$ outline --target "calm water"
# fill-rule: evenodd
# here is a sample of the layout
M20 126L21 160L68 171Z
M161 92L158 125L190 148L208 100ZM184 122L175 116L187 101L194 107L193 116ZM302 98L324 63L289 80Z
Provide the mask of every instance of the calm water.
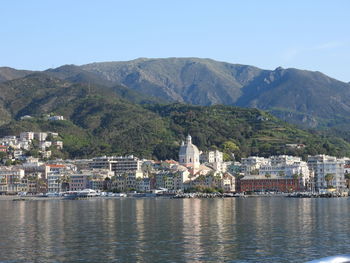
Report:
M140 199L104 200L100 199L72 201L56 200L18 202L8 201L0 201L0 262L215 262L300 262L325 256L350 252L349 231L350 213L350 199L298 199L276 198L249 198L245 199L186 199L182 200L170 199Z

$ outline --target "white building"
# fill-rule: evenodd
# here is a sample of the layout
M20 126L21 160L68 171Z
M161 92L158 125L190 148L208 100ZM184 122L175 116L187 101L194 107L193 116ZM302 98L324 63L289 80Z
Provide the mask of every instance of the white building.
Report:
M283 161L274 161L269 164L261 165L259 169L259 175L263 178L272 177L276 177L280 176L281 177L299 179L300 184L305 187L309 183L310 179L310 171L307 163L303 161L299 158L295 158L293 163L288 161L287 162ZM283 156L282 158L276 158L274 159L285 160Z
M67 166L60 164L48 164L50 165L46 165L47 171L48 191L50 193L57 193L61 192L61 179L69 174L68 172L69 168Z
M47 150L45 149L51 147L52 143L51 141L40 141L39 144L39 148L43 151Z
M250 156L247 158L242 158L241 161L241 171L246 175L250 175L251 173L255 173L257 174L259 169L261 165L265 165L269 164L269 159L263 158L265 157Z
M22 132L21 134L20 132L20 137L21 141L25 140L29 141L34 139L34 132Z
M224 168L223 157L223 153L217 150L213 151L210 151L206 153L202 153L200 157L202 162L208 163L214 170L221 171L226 171L226 165Z
M300 157L285 155L281 155L277 156L273 156L269 157L269 161L272 166L283 165L290 165L296 163L298 163L302 161Z
M217 162L223 162L223 153L217 150L213 151L211 151L203 153L202 153L200 157L202 162L214 163Z
M52 143L54 144L53 145L58 149L63 149L63 142L61 141L56 141Z
M200 153L197 147L193 144L192 143L192 138L189 134L186 139L186 142L182 142L179 153L179 163L184 166L193 170L199 169L200 163L199 161Z
M50 116L48 119L48 120L53 121L65 120L64 119L64 117L60 115L56 115L58 116Z
M26 140L21 140L19 143L19 148L26 150L29 150L30 148L30 141Z
M48 135L47 133L43 132L35 132L34 134L34 138L38 140L39 141L45 141Z
M116 175L130 172L134 172L138 173L137 176L142 175L142 171L141 167L143 162L136 157L132 155L128 156L122 157L124 156L117 157L113 156L109 157L106 156L93 158L92 162L90 162L89 167L95 169L108 169L111 171L115 172Z
M344 166L345 162L344 159L337 159L336 157L324 155L318 155L314 156L308 156L308 165L311 170L313 170L315 178L315 185L316 189L325 189L331 186L339 190L345 189L346 187L344 175ZM331 180L327 183L327 175L331 175Z

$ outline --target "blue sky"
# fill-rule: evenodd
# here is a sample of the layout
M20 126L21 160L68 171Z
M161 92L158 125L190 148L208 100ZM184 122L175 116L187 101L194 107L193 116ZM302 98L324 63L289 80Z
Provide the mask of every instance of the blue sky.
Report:
M67 64L84 64L93 62L130 60L140 57L196 57L209 58L234 63L254 65L266 69L273 69L279 66L321 71L335 78L345 81L350 81L350 0L309 0L269 1L255 0L234 1L178 0L174 1L160 0L128 0L120 1L94 0L61 0L57 1L43 0L3 0L0 4L0 66L8 66L16 68L40 70Z

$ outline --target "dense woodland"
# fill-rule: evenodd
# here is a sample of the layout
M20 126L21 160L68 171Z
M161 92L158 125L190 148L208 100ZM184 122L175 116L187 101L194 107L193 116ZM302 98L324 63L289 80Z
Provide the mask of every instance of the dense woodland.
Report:
M305 157L309 154L319 154L323 153L339 156L350 156L350 144L330 132L312 131L301 130L280 120L268 113L261 110L220 105L206 106L199 106L177 103L165 103L152 97L148 97L122 86L107 87L89 84L75 83L66 80L62 80L40 73L35 73L25 77L12 80L0 84L0 136L17 135L23 131L50 131L59 133L64 143L64 151L54 151L53 158L83 158L108 154L118 155L133 154L142 158L169 159L177 159L178 147L188 134L192 135L194 143L203 151L214 149L218 149L224 152L227 160L233 159L233 153L237 160L250 155L256 155L265 156L277 154L286 154L299 155ZM46 115L62 115L67 119L63 121L46 121ZM298 149L289 148L285 144L304 144L306 148ZM32 119L20 120L23 115L31 115Z

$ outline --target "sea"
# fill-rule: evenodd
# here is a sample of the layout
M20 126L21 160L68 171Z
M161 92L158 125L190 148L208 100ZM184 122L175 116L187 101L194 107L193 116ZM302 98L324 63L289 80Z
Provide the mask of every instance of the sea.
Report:
M0 262L12 263L27 262L207 262L303 262L327 256L350 253L350 198L324 198L305 199L277 197L250 197L246 198L182 199L158 198L94 198L83 200L42 200L22 201L0 200Z

